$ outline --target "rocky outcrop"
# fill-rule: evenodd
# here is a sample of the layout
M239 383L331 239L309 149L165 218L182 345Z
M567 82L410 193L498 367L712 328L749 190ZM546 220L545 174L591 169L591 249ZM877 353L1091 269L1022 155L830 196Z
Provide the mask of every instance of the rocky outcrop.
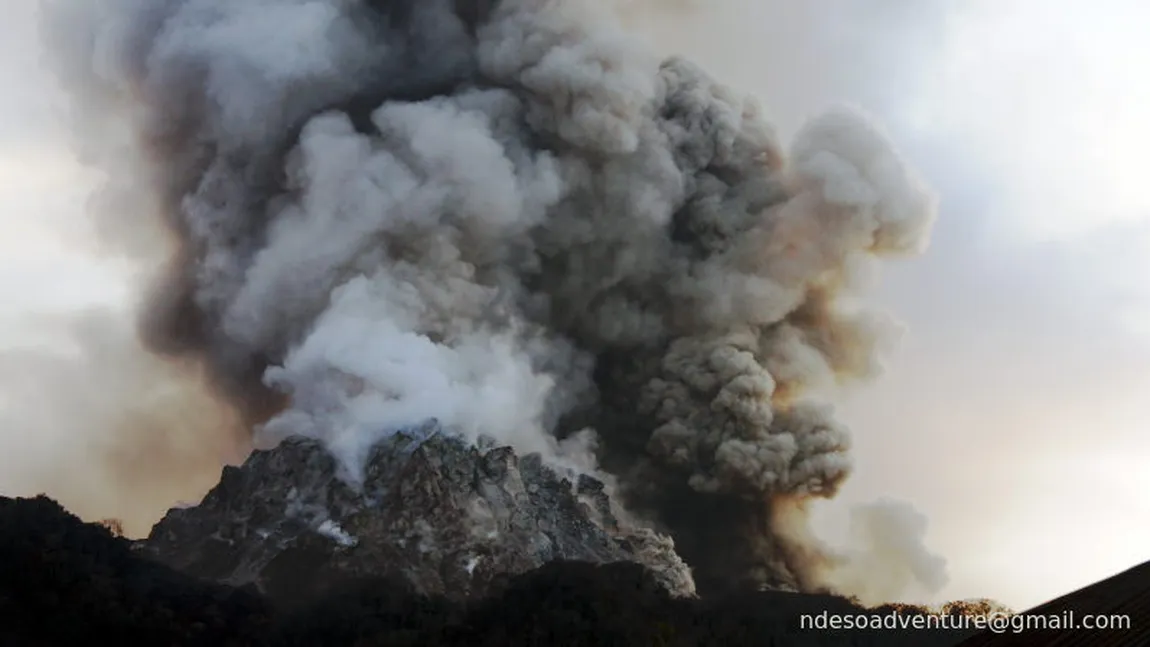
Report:
M182 572L236 586L253 584L272 599L285 604L357 579L387 575L403 577L420 593L465 598L489 595L506 583L508 577L559 559L603 563L632 560L650 568L669 591L680 596L694 591L689 570L675 552L671 540L644 528L631 527L619 519L602 483L585 475L564 477L535 454L519 457L508 447L468 445L432 424L394 435L373 451L361 486L339 476L336 461L321 445L311 440L291 439L271 450L254 453L241 467L225 467L220 483L195 507L171 510L136 549Z

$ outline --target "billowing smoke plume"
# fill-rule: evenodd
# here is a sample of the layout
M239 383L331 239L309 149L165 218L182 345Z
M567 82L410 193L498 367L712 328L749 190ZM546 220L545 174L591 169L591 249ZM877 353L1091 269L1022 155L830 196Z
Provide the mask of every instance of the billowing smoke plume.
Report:
M809 588L819 585L819 558L778 530L776 503L833 495L850 471L849 437L819 393L873 375L891 323L845 298L873 258L922 251L933 219L934 199L867 120L843 110L808 123L785 157L759 107L683 59L657 60L618 26L609 6L593 0L112 0L96 3L50 0L43 20L55 67L72 94L84 150L121 185L148 188L179 246L143 320L146 340L157 352L206 360L217 384L257 428L257 445L295 434L324 439L354 477L370 444L398 428L434 417L469 438L483 433L559 460L581 461L590 447L631 507L670 531L705 590L751 582ZM108 231L135 232L150 209L121 207ZM117 124L127 126L131 145L116 150Z

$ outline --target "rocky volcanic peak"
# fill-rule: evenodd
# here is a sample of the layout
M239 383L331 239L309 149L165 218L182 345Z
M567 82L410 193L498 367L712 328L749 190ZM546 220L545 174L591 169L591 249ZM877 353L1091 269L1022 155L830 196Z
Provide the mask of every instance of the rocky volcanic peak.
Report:
M374 449L361 485L340 477L336 460L316 441L291 438L272 450L253 453L242 467L225 467L220 482L198 506L171 510L138 547L144 554L185 572L231 585L253 584L272 598L286 602L349 580L386 574L401 575L418 592L459 597L486 595L510 576L558 559L603 563L628 560L648 566L673 594L689 594L695 591L689 570L675 552L671 540L644 528L631 527L617 516L602 483L585 475L565 478L535 454L519 457L509 448L483 443L475 447L447 434L435 423L394 435Z

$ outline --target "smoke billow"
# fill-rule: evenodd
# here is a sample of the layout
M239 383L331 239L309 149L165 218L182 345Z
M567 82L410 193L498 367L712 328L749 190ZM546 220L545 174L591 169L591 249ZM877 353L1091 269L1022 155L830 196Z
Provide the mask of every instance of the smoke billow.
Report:
M780 522L780 503L832 496L850 471L849 436L822 398L831 387L874 376L879 352L897 329L887 319L856 304L851 292L875 258L915 254L925 247L934 215L934 198L867 119L842 109L810 121L785 154L758 106L683 59L659 60L622 29L608 4L591 0L108 0L98 3L45 0L42 22L55 70L71 94L81 148L125 195L145 195L153 208L104 208L105 231L138 242L150 213L160 212L178 247L142 318L145 342L158 353L206 362L217 387L255 427L257 446L297 434L325 440L354 480L370 445L398 428L433 417L465 436L491 435L520 449L586 464L590 449L630 506L670 532L705 590L748 583L810 588L827 584L820 550L797 541L793 521Z
M830 571L827 575L835 589L852 592L866 604L879 604L893 600L915 586L928 590L938 590L946 584L946 565L943 559L924 550L926 526L926 518L906 504L892 501L881 501L854 509L851 522L856 547L854 553L846 556L839 567Z

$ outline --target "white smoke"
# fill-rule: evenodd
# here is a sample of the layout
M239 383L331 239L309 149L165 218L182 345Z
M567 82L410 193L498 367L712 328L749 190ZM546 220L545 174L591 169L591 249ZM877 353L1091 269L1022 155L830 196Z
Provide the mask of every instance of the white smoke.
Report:
M907 504L889 500L882 500L868 505L856 506L851 513L851 544L826 576L831 585L838 590L850 592L867 605L879 605L910 595L934 594L947 584L948 578L945 560L925 550L926 518Z

